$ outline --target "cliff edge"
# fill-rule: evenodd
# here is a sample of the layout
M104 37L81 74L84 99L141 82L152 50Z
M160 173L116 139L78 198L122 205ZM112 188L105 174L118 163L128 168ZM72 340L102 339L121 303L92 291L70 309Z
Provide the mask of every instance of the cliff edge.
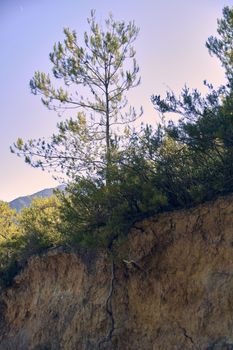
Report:
M0 300L0 350L44 350L49 349L82 350L101 349L142 350L204 349L208 350L233 349L233 195L191 209L162 214L136 224L130 232L125 246L115 264L114 277L111 262L105 254L82 253L66 252L62 248L49 251L45 255L31 257L22 272L17 275L12 286L1 293Z

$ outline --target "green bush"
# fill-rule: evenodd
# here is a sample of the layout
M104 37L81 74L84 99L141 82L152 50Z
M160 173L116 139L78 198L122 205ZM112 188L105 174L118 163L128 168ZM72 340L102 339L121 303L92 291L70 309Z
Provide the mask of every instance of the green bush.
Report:
M14 210L10 209L7 203L0 202L0 286L5 286L9 284L14 276L20 269L31 254L39 253L48 248L61 244L61 236L59 232L60 218L59 213L59 200L56 197L44 198L35 199L29 208L24 208L18 215Z
M112 166L111 170L109 169L110 181L107 187L101 176L96 179L86 179L78 180L68 186L66 193L61 195L62 206L61 206L64 240L71 242L76 242L80 244L95 247L103 247L111 250L114 241L126 236L127 232L134 222L157 212L162 208L166 206L166 196L150 179L150 173L146 174L147 171L145 163L145 167L139 171L135 167L125 166Z

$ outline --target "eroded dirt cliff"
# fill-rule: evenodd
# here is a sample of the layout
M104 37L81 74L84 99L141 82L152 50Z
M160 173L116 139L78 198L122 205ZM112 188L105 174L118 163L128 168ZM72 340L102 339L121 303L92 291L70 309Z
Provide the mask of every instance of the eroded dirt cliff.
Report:
M163 214L136 224L131 231L126 245L116 263L113 290L111 290L111 261L103 254L90 254L65 252L62 248L29 259L26 267L15 279L13 286L2 293L0 303L0 350L54 349L81 350L97 349L142 350L204 349L208 350L233 349L233 197L226 197L190 210ZM112 291L112 319L106 308L106 303ZM114 330L110 335L112 326Z

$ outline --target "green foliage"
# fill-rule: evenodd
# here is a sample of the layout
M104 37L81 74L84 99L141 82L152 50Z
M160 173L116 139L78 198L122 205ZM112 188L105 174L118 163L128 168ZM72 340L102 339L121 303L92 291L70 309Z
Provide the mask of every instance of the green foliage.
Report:
M31 85L33 92L44 94L43 101L50 109L57 100L56 110L68 104L92 110L100 116L96 119L88 118L84 112L78 113L77 118L63 121L58 125L59 133L52 138L52 142L47 144L42 140L35 144L33 140L26 144L19 138L16 148L31 162L36 147L36 154L45 159L45 164L40 158L35 161L34 166L60 166L69 176L72 172L72 180L65 192L58 195L59 199L52 198L34 201L31 207L22 211L18 216L3 203L0 206L0 224L1 268L12 265L14 270L16 261L31 254L59 244L76 244L91 247L103 248L111 253L123 242L131 226L137 221L163 211L190 207L221 195L233 192L233 88L232 83L233 9L225 8L223 12L223 19L218 22L218 38L211 37L206 44L211 54L217 55L226 71L227 84L216 89L210 84L205 83L208 88L208 93L204 98L197 89L191 90L185 87L178 98L170 91L164 100L159 96L153 96L152 101L156 109L163 114L172 112L180 115L177 123L164 121L155 128L148 125L142 126L141 131L130 134L126 131L127 139L123 147L112 127L120 122L127 124L131 119L121 114L124 107L124 92L135 85L138 69L134 60L131 73L123 69L123 64L127 57L131 59L136 55L131 45L137 34L137 29L132 23L127 26L122 22L114 22L112 16L106 21L106 31L102 30L97 24L93 12L89 21L90 33L84 33L85 49L79 46L76 33L66 29L64 44L58 43L50 57L54 66L53 73L55 78L62 79L68 88L70 84L82 85L92 92L93 100L82 98L76 94L76 99L66 90L53 88L50 77L42 73L36 73Z
M208 94L204 98L195 88L192 92L186 87L181 91L181 95L178 99L173 92L167 92L165 100L158 96L152 96L152 101L156 109L163 113L177 113L180 117L178 124L171 121L164 127L164 132L174 141L174 145L178 145L182 149L176 155L172 155L176 149L173 146L173 151L168 153L172 156L167 159L163 157L158 161L159 169L170 193L175 192L175 196L172 200L175 207L180 203L181 207L186 206L190 206L214 198L219 195L233 192L233 87L232 83L233 69L232 53L233 41L233 8L226 7L223 11L223 19L218 21L218 30L219 38L210 37L207 42L207 46L211 54L217 55L226 71L227 84L216 89L210 84L205 83L209 90Z
M1 201L0 202L0 242L2 242L12 237L17 230L16 219L16 211L11 209L8 204L8 203Z
M17 225L17 216L16 211L11 209L8 204L4 202L0 202L0 286L6 283L11 277L13 272L17 270L17 265L15 262L20 244L18 240L20 236L19 229Z
M16 211L11 209L8 204L4 202L0 202L0 256L0 270L4 265L6 260L10 258L13 253L12 247L14 246L15 239L18 234L18 228L16 222Z
M22 209L18 217L18 224L22 237L24 248L25 253L30 255L35 252L39 252L44 249L52 247L61 244L61 236L59 232L60 219L59 210L60 204L58 199L54 196L47 198L37 198L33 200L31 206L27 208Z
M24 263L28 257L35 253L39 253L45 249L61 244L61 236L59 232L60 219L59 210L59 203L58 199L54 197L48 198L39 198L34 200L29 208L25 208L18 214L13 210L9 208L8 204L1 202L0 205L0 286L8 285L13 277Z
M143 172L137 171L136 166L132 167L128 164L123 166L112 166L110 174L110 182L107 187L100 175L97 179L85 179L73 183L67 189L66 194L62 194L62 217L64 238L69 242L76 242L82 245L87 246L106 248L109 252L112 249L114 242L125 237L132 224L146 216L159 212L161 208L166 206L166 195L153 183L149 173L147 174L146 163L143 168Z
M85 32L83 38L83 46L81 46L79 36L68 28L64 29L64 41L54 45L53 50L50 54L50 60L52 64L52 77L48 74L37 71L30 83L32 93L36 95L42 95L42 101L47 108L57 111L62 116L69 112L69 118L62 122L58 123L58 133L53 135L48 142L44 139L23 141L20 137L11 150L24 157L25 161L34 167L47 168L64 173L70 177L86 174L92 174L98 169L106 169L111 162L112 144L120 139L120 131L116 136L116 126L128 124L137 119L137 114L133 108L126 109L127 101L126 94L128 90L138 85L140 81L138 77L139 69L135 59L135 51L133 45L138 33L138 29L132 21L128 23L115 21L112 15L107 18L103 29L97 22L93 10L88 20L89 32ZM70 117L70 111L74 112L74 117ZM56 80L62 85L57 87Z
M206 45L209 50L210 54L217 56L221 62L225 70L227 78L232 85L233 83L233 44L232 46L233 40L233 8L224 7L223 12L223 18L218 20L218 26L217 30L219 37L215 37L211 36L207 41Z

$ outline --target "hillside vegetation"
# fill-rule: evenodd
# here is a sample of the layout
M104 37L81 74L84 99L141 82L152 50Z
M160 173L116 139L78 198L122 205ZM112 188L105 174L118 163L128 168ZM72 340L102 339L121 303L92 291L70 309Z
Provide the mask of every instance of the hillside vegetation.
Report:
M33 166L58 170L70 177L67 191L49 199L40 199L35 201L18 215L3 202L0 208L0 265L2 285L9 283L10 278L30 255L58 245L81 246L102 249L115 259L119 245L123 245L129 229L137 221L161 212L192 207L202 203L233 192L233 8L225 7L223 11L223 18L218 21L218 37L210 37L206 44L211 55L217 56L225 71L226 85L215 88L205 81L208 92L204 97L195 89L184 88L179 97L168 91L165 99L155 94L151 99L154 106L164 117L171 113L177 113L180 119L176 123L163 118L158 125L142 125L138 132L132 125L138 114L132 109L125 114L125 93L138 84L138 68L132 43L136 38L138 30L133 23L115 22L112 16L106 22L106 32L102 31L96 22L93 11L89 20L90 34L84 34L86 48L78 46L76 33L66 29L64 44L58 43L50 55L53 66L53 76L69 87L71 83L89 88L94 100L82 98L76 101L63 87L57 90L53 87L50 77L37 71L31 82L32 93L42 93L44 103L48 108L63 109L73 104L91 111L90 118L83 112L72 118L58 124L58 133L47 142L43 139L25 142L20 138L12 149ZM131 71L124 70L123 62L127 60L133 61ZM118 123L124 126L121 136L115 133L114 128ZM95 113L100 115L97 120L93 120ZM105 67L104 76L101 67Z
M232 330L233 326L233 305L232 301L233 279L232 229L233 195L200 205L195 208L160 214L144 220L131 229L124 243L121 260L116 264L114 286L114 291L111 298L113 329L110 316L106 309L106 300L109 300L112 273L107 254L83 249L76 250L62 247L51 249L45 253L31 257L23 270L15 279L14 285L0 294L1 315L0 320L0 350L50 349L81 350L153 350L232 350L233 346Z

